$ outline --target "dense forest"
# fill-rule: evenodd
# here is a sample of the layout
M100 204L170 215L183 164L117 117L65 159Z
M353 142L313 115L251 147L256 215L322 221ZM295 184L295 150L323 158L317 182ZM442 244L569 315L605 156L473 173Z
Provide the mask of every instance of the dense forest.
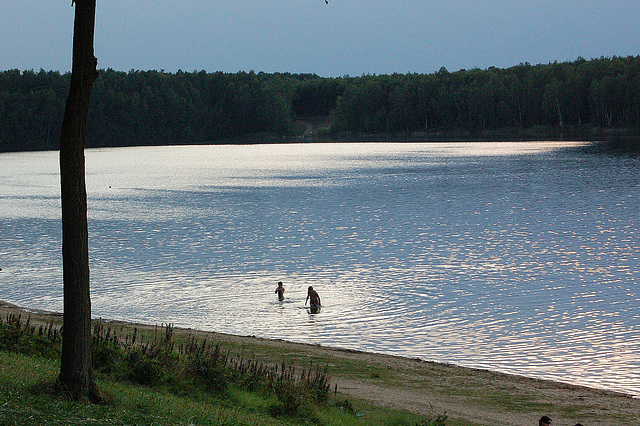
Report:
M262 141L378 139L423 140L454 135L480 139L494 137L518 138L546 136L591 138L609 134L638 134L640 127L640 55L537 65L523 64L504 69L492 68L450 72L443 68L432 74L365 75L357 77L324 78L312 74L264 73L247 72L231 73L136 71L101 70L94 85L86 147L219 143ZM8 70L0 73L0 151L58 150L61 123L70 79L69 72Z

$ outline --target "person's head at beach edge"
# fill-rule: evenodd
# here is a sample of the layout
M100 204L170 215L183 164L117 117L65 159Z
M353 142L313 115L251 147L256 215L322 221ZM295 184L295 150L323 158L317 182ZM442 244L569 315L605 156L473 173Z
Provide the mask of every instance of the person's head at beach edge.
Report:
M546 416L542 416L539 421L539 426L547 426L551 425L551 421L552 422L551 418L545 415Z

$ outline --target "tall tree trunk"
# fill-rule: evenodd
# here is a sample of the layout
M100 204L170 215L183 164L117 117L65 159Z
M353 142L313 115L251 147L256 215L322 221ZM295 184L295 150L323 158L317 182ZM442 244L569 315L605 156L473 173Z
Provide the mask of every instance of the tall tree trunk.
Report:
M93 400L100 399L93 372L91 350L91 312L88 243L87 204L85 177L84 149L90 101L93 83L97 75L97 63L93 48L96 0L76 0L74 27L72 72L69 92L66 104L61 133L60 148L61 196L62 208L62 243L64 298L64 322L62 356L59 383L64 390L69 392L74 399L88 397Z

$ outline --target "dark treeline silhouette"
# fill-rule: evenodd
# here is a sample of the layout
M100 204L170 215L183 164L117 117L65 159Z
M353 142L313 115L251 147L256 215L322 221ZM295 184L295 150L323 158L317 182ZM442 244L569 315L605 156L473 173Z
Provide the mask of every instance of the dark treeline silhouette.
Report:
M640 126L640 55L537 65L523 64L504 69L497 68L464 70L449 72L444 68L433 74L364 75L359 77L324 78L312 74L266 73L245 72L233 73L130 71L101 70L94 85L86 147L214 143L257 140L263 141L286 140L302 135L304 127L296 124L300 121L331 123L323 136L357 139L374 135L412 140L445 134L481 135L485 132L500 135L563 135L576 136L600 135L620 129L637 135ZM18 151L58 149L60 129L70 78L68 72L8 70L0 73L0 151Z
M358 133L385 133L425 131L442 129L472 132L501 129L534 129L538 127L554 127L560 129L567 127L612 128L637 129L640 122L640 56L633 57L590 60L579 59L575 62L538 65L521 64L507 69L463 70L452 73L443 68L438 73L427 75L416 74L383 76L365 76L349 83L343 95L336 100L333 130L346 130Z

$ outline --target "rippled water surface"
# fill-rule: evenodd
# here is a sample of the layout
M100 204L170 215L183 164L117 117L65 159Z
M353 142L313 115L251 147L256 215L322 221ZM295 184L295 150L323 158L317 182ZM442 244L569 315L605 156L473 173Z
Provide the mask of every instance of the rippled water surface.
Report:
M640 396L640 237L637 230L640 207L640 163L638 158L595 154L576 143L338 144L164 147L90 150L86 151L93 311L96 317L133 320L357 349L454 363L617 390ZM62 309L59 182L57 152L0 154L0 299L30 307L54 310ZM306 286L313 285L322 297L323 307L317 315L304 308ZM278 303L274 291L278 279L286 285L286 301Z

